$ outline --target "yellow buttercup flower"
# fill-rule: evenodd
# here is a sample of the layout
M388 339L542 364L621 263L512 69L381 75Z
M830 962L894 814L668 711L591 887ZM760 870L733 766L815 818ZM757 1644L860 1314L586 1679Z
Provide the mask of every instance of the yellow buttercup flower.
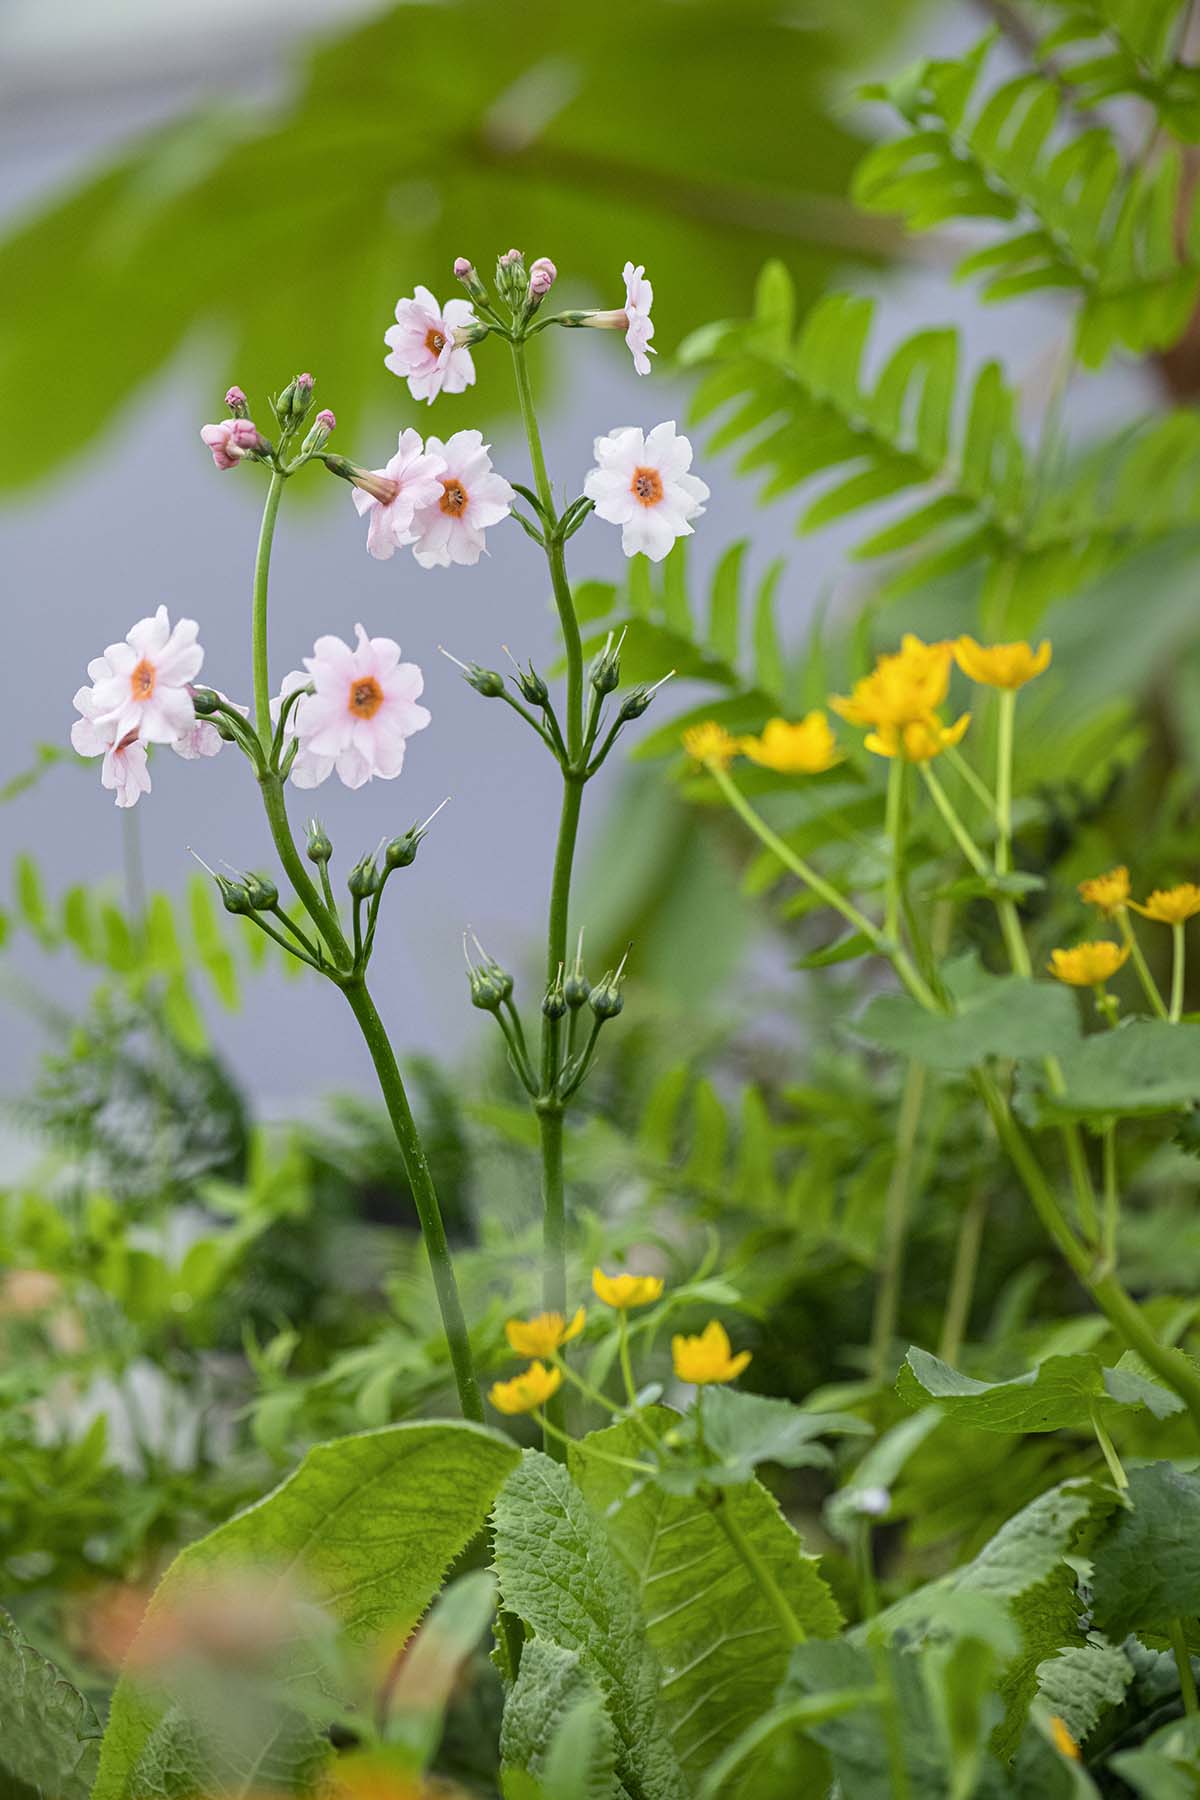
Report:
M1099 986L1110 979L1123 965L1130 953L1128 948L1107 940L1084 942L1071 949L1053 949L1047 968L1055 977L1066 984L1081 987Z
M509 1345L517 1355L533 1358L544 1358L553 1355L561 1346L577 1337L583 1329L585 1321L585 1310L581 1305L569 1322L558 1312L544 1312L527 1320L511 1319L506 1322L505 1331Z
M1048 1721L1051 1738L1055 1748L1062 1755L1072 1760L1080 1760L1080 1750L1063 1719L1058 1715L1052 1715Z
M689 756L702 765L726 768L737 753L738 741L722 726L714 721L706 721L685 730L682 737L683 747Z
M661 1297L665 1286L662 1278L650 1276L638 1276L625 1272L610 1276L596 1266L591 1277L594 1293L604 1304L622 1311L649 1304Z
M818 774L826 771L843 760L825 713L815 709L798 722L790 723L778 717L769 720L759 737L748 736L739 740L742 753L761 766L786 774Z
M1200 912L1200 886L1188 882L1166 890L1156 890L1150 894L1145 903L1129 902L1135 909L1144 916L1155 921L1173 925L1180 924Z
M734 1379L748 1365L752 1354L746 1350L733 1355L727 1331L719 1321L713 1319L701 1334L692 1336L677 1335L672 1338L672 1355L675 1374L680 1381L693 1384L723 1383Z
M962 715L952 726L944 726L936 715L898 727L886 726L867 734L863 743L870 752L886 757L902 756L906 761L916 763L926 762L961 740L971 721L970 713Z
M520 1374L506 1381L494 1383L489 1394L492 1405L499 1411L507 1415L517 1415L541 1407L560 1387L563 1378L560 1368L548 1368L540 1361L534 1361Z
M875 729L898 728L930 719L947 696L953 647L947 642L928 644L911 634L906 634L899 652L881 655L872 673L856 682L849 696L830 696L830 706L850 723Z
M1107 917L1111 917L1128 903L1130 892L1129 871L1123 864L1095 877L1083 881L1078 884L1078 891L1084 902L1095 906Z
M1044 671L1050 664L1053 648L1048 640L1043 640L1036 650L1027 642L1003 643L984 647L968 635L958 637L953 647L955 659L963 673L978 684L1012 690L1018 689Z

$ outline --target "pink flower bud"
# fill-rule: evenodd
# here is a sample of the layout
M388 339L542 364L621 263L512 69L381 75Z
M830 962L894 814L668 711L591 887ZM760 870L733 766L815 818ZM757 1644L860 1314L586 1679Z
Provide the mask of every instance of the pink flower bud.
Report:
M225 397L225 404L229 410L238 416L245 416L248 405L247 397L242 389L236 385L232 385L228 390Z
M303 390L306 394L312 391L315 384L314 378L311 373L306 372L296 376L296 385L297 389Z
M315 423L328 433L332 433L336 427L336 418L333 412L327 408L317 414Z
M530 294L539 299L549 292L557 277L556 267L549 258L540 257L533 264L530 270Z
M455 259L453 270L455 277L463 281L474 273L473 266L469 259L461 257Z
M522 260L522 252L516 248L512 248L500 256L499 263L503 266L507 267L519 262Z
M212 454L215 465L222 470L231 468L248 453L261 453L267 447L253 422L247 419L236 417L213 424L207 424L202 429L200 435Z

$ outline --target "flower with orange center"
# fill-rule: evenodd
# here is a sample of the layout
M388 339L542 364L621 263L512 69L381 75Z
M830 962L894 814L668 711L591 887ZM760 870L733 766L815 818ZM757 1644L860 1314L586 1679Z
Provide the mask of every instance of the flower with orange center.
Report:
M488 447L478 430L460 431L444 442L433 435L426 441L425 454L440 459L436 498L416 511L413 520L413 554L424 568L476 564L485 548L485 531L509 515L514 492L507 480L493 469Z
M468 332L478 323L469 300L452 299L442 307L428 289L418 285L412 297L399 299L395 309L396 323L384 333L389 352L384 361L387 368L407 381L413 398L431 403L440 392L460 393L475 382L475 367L470 353L456 334Z
M597 1297L605 1304L619 1311L647 1305L660 1298L664 1290L664 1283L661 1277L639 1276L624 1271L611 1276L595 1266L592 1277L593 1289Z
M693 1336L675 1335L672 1339L672 1357L675 1374L680 1381L697 1385L727 1382L734 1379L748 1364L752 1354L745 1350L734 1355L726 1329L718 1320L712 1320L701 1334Z
M622 527L622 547L627 557L642 553L654 561L660 561L670 552L677 538L693 534L692 520L702 514L710 493L706 484L691 472L692 448L688 438L676 433L673 420L655 426L648 434L635 427L622 427L594 440L595 465L585 478L584 493L593 503L598 518Z
M1185 882L1170 889L1153 891L1144 903L1130 902L1134 909L1149 919L1169 925L1180 925L1200 912L1200 886Z
M727 768L738 750L738 742L724 727L714 721L707 721L684 730L682 738L683 746L688 756L705 767Z
M884 726L880 730L868 733L864 740L865 748L875 754L886 757L901 757L910 763L926 763L961 740L971 721L971 714L962 714L952 726L943 726L937 714L902 726Z
M511 1319L506 1322L505 1331L509 1345L517 1355L533 1358L546 1358L552 1356L565 1344L573 1340L582 1332L585 1321L585 1310L581 1305L568 1323L559 1312L544 1312L527 1320Z
M739 743L740 751L756 764L784 774L816 774L825 772L843 760L824 711L813 710L798 722L790 723L779 717L769 719L760 736L744 736Z
M1091 987L1102 986L1123 966L1130 953L1129 948L1107 940L1085 942L1072 948L1056 948L1051 953L1051 959L1047 967L1050 973L1065 984L1078 987Z
M965 634L954 643L954 655L960 669L975 683L1015 691L1043 672L1050 664L1053 648L1048 640L1043 640L1036 650L1027 642L1002 643L984 647Z
M849 696L830 696L831 708L850 723L880 731L926 721L934 716L948 693L953 647L945 641L928 645L911 633L903 637L900 651L879 656L874 671L856 682Z
M297 786L316 786L335 769L344 784L355 789L375 776L390 779L401 773L407 737L429 725L430 713L416 702L423 689L423 675L416 664L400 662L400 646L389 638L369 638L360 624L354 649L333 635L317 639L313 656L304 659L307 673L293 672L284 679L283 693L310 687L289 715L287 735L299 739L299 751L290 773Z
M1105 917L1112 917L1129 903L1130 885L1127 866L1120 865L1095 877L1084 880L1078 884L1078 891L1084 903L1096 906Z
M511 1416L531 1411L541 1407L556 1393L563 1379L561 1370L556 1367L548 1368L540 1361L533 1361L525 1371L507 1381L494 1383L489 1392L491 1403L498 1411Z

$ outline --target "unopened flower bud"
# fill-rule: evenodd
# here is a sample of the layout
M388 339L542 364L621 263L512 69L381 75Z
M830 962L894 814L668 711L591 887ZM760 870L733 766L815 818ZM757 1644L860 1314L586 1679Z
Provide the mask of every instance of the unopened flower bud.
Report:
M543 1016L552 1021L562 1018L567 1010L563 979L563 967L560 963L555 980L544 996L542 1004Z
M530 269L527 296L528 309L530 313L536 310L557 279L557 269L550 259L541 257L534 262Z
M314 864L327 864L332 857L333 847L330 839L321 823L315 819L310 820L307 828L306 855Z
M225 405L237 418L245 418L248 413L248 402L246 394L239 386L233 385L227 391L225 398Z
M586 1002L591 992L590 984L586 976L581 971L573 970L564 980L564 995L567 1005L574 1011Z
M468 259L460 257L455 260L453 271L456 278L461 282L473 299L480 301L487 301L487 291L475 268Z
M277 906L279 899L278 887L269 877L250 873L243 880L250 906L255 911L272 910Z
M418 828L414 827L408 832L391 840L387 845L384 852L385 867L391 870L410 866L415 859L422 835Z
M615 971L607 971L602 980L589 994L589 1003L595 1016L602 1021L615 1017L621 1012L624 1003L620 987L623 977L628 950Z
M467 970L472 1004L479 1009L494 1012L498 1011L503 998L500 988L492 978L490 972L472 966Z
M336 427L336 416L327 408L318 413L302 445L302 453L312 454L320 450Z
M454 259L453 271L457 279L464 281L469 280L475 273L474 267L468 259L461 257Z
M346 458L335 454L325 454L322 459L328 470L332 473L364 491L383 504L388 505L397 497L400 484L389 476L361 468Z
M530 662L527 669L523 669L514 663L516 673L514 678L521 694L528 704L545 709L549 700L549 690L545 681Z
M620 675L620 661L619 656L621 641L614 648L611 632L604 647L594 658L588 675L592 686L599 695L605 695L611 692L619 685Z
M657 691L676 671L672 671L650 686L639 686L633 689L623 701L618 713L619 722L627 722L642 716L652 702Z
M515 310L525 306L529 283L529 279L522 253L514 248L503 254L498 261L496 271L497 287L503 299Z
M465 680L477 691L486 697L500 697L504 691L504 680L498 672L486 669L473 662L465 666Z
M246 887L241 881L234 881L220 874L216 878L224 907L230 914L245 915L254 910Z
M351 897L358 901L373 894L380 885L380 873L373 853L362 858L351 870L347 878L347 884Z
M198 717L209 717L216 713L220 705L220 699L218 694L210 688L198 686L190 689L195 711Z
M310 408L315 379L308 373L302 373L287 385L273 403L275 414L281 425L295 425L302 421Z
M490 333L491 328L486 322L475 321L469 324L465 324L454 327L452 334L453 343L456 348L470 347L484 340Z

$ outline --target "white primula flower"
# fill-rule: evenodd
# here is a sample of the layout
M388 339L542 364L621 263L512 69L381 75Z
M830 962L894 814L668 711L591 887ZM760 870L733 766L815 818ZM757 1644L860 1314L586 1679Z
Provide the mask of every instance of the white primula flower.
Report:
M424 568L454 564L474 565L485 548L484 530L504 519L510 512L514 489L494 469L480 431L466 429L455 434L446 442L430 436L425 447L428 453L441 457L445 465L440 478L441 494L431 505L422 509L412 521L416 537L413 548L416 559Z
M447 467L442 457L428 452L419 433L410 427L399 433L398 449L384 469L370 472L381 482L378 494L359 485L352 487L352 499L360 515L369 515L367 547L371 555L379 559L391 558L396 548L415 542L414 513L442 498L441 476Z
M431 403L439 392L460 393L475 382L475 370L470 351L456 342L455 331L467 330L477 323L470 301L454 299L441 306L427 288L418 285L412 298L400 298L395 307L396 324L384 333L389 349L384 366L407 381L413 398Z
M650 315L653 299L653 287L646 278L644 266L634 266L631 261L624 264L623 277L626 288L626 303L625 312L628 323L625 340L633 359L636 372L643 377L651 372L650 354L658 354L649 343L655 331Z
M585 495L593 501L599 518L622 526L622 548L627 556L643 553L656 563L667 556L676 538L692 534L690 520L700 515L709 496L707 484L689 472L693 452L688 438L676 434L674 420L657 425L647 436L637 427L618 428L594 441L594 452L598 466L590 470L584 485Z
M300 748L290 778L300 786L317 786L333 767L347 787L357 788L376 775L388 780L400 774L407 737L429 725L430 712L416 702L423 689L423 672L414 664L400 662L400 646L388 638L368 638L361 624L356 626L357 646L352 648L333 635L317 639L312 657L304 659L308 677L289 676L288 681L312 684L313 691L298 700L291 716ZM301 757L305 759L300 778L296 776Z
M87 665L93 684L94 717L98 723L112 724L114 743L134 732L143 742L171 743L190 730L196 717L189 688L203 663L203 652L196 640L198 628L193 620L181 619L172 631L165 605L159 607L154 617L141 620L130 630L124 643L109 645L102 656Z
M74 704L82 716L73 723L70 736L72 745L78 754L87 757L103 756L101 775L102 787L115 793L115 804L122 808L133 807L142 793L151 791L145 746L134 731L118 738L111 723L99 723L95 715L94 689L82 686L75 695Z

